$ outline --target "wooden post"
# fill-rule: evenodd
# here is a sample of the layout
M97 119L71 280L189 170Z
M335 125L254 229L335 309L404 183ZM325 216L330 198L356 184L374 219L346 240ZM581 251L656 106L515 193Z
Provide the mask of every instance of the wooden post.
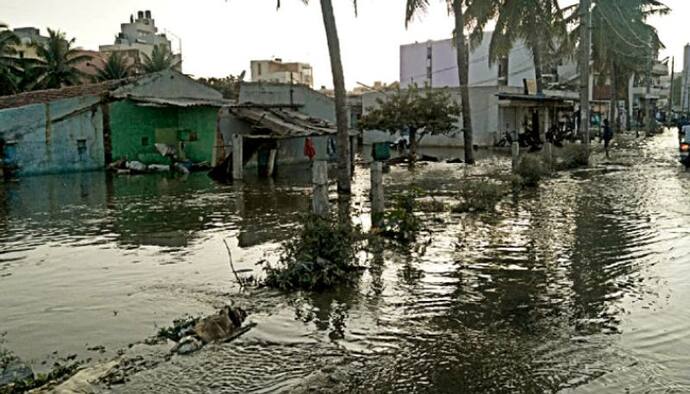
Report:
M355 168L355 161L357 145L357 137L351 136L350 139L350 176L352 177L354 176Z
M314 161L312 169L313 194L312 199L312 205L313 213L318 216L326 219L330 213L330 210L328 194L328 169L326 161Z
M520 148L519 143L515 141L515 142L512 143L512 169L513 173L516 173L519 165L519 156Z
M272 177L274 175L275 165L277 153L277 149L271 149L269 153L269 157L267 167L267 175L268 177Z
M371 188L370 192L371 206L371 214L372 228L379 228L383 226L383 222L385 209L384 191L383 184L383 164L377 160L371 163L371 171L370 175L371 179Z
M232 161L233 162L232 171L233 180L243 180L243 139L242 135L236 133L232 135L232 152L233 156Z

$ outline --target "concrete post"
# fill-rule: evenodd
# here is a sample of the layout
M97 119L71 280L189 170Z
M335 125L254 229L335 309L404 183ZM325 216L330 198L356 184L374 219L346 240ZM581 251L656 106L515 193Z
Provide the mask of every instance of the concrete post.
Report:
M314 161L312 169L313 194L312 199L312 205L313 213L318 216L326 219L330 214L330 210L328 194L328 170L326 161Z
M383 221L385 209L384 191L383 184L383 163L374 160L371 165L371 171L370 175L371 179L371 189L370 193L371 205L371 214L372 228L379 228L383 226Z
M553 166L553 146L551 142L546 142L544 146L543 155L544 153L544 162L546 166L548 171L551 171Z
M232 171L233 180L243 180L243 139L242 135L236 133L232 135L232 152L233 156L232 161L233 162Z
M519 165L519 157L520 147L518 142L513 142L511 147L512 153L512 169L513 173L516 173Z
M350 176L352 177L354 176L355 168L355 161L357 145L357 137L351 136L350 139L350 167L351 165L350 172Z
M272 149L269 153L269 157L267 167L267 176L271 178L274 174L277 151L276 149Z

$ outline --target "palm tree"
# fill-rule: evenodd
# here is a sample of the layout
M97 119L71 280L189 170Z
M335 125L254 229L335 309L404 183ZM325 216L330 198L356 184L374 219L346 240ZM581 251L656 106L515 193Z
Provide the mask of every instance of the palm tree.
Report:
M658 52L663 46L655 28L646 22L649 16L666 14L671 10L658 0L594 0L591 13L592 25L592 54L593 68L599 75L600 81L607 78L611 81L612 89L612 97L614 104L611 110L614 122L614 127L620 126L616 116L617 111L616 104L619 93L618 84L627 85L626 81L636 74L645 73L649 64L656 59ZM566 19L570 23L577 24L571 33L571 39L567 42L570 49L577 45L581 36L580 11L577 4L565 10L571 15Z
M474 8L467 11L475 18L474 38L481 38L483 26L491 19L496 19L496 26L491 38L489 53L489 62L492 64L502 58L507 57L517 41L522 40L532 53L537 89L537 94L543 94L543 84L542 71L545 54L550 54L556 50L556 43L562 42L567 37L567 31L562 12L557 0L489 0L480 6L476 6L479 2L473 3Z
M32 63L27 72L33 81L27 86L31 89L51 89L80 84L86 76L75 67L79 64L84 63L92 59L92 57L87 55L83 55L73 48L75 39L67 40L64 33L48 29L49 36L46 45L35 44L37 54L39 59Z
M20 44L19 38L4 24L0 24L0 95L6 95L16 93L18 90L19 81L22 71L21 65L16 56L15 46Z
M469 52L466 39L464 34L465 28L468 24L465 18L465 7L469 4L470 8L473 3L481 3L482 0L473 1L471 0L445 0L447 6L450 13L454 14L455 28L455 42L457 58L457 67L462 103L461 107L464 141L465 163L474 165L473 138L469 89L469 67L468 62ZM417 13L425 10L429 5L429 0L406 0L406 9L405 22L406 27L412 19Z
M156 45L153 50L151 56L142 53L143 59L142 68L145 73L153 73L171 69L179 66L180 61L172 53L167 46L161 45Z
M324 25L328 44L334 86L336 117L337 139L337 170L338 192L342 195L349 195L351 191L351 171L350 146L346 100L347 93L345 89L344 74L340 51L340 45L333 8L331 0L320 0ZM352 0L357 13L357 0ZM280 8L280 0L277 0L277 7ZM308 0L302 0L303 4L308 4Z
M127 78L133 74L134 67L125 56L118 52L113 52L104 63L103 68L99 69L95 78L99 81L117 80Z

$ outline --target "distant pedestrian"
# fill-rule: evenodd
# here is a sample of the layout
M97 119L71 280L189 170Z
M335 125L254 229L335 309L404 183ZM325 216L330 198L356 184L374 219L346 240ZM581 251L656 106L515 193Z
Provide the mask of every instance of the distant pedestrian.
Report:
M605 119L604 121L603 136L604 145L606 154L606 158L609 158L609 150L610 142L613 138L613 131L609 124L609 120Z

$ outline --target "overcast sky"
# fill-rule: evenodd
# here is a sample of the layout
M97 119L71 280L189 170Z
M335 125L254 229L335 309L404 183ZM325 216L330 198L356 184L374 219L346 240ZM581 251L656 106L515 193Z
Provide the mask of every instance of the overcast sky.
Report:
M129 15L139 10L151 10L161 31L166 30L181 38L184 61L184 72L198 76L222 76L248 70L250 60L276 57L310 63L314 66L316 88L322 85L332 86L328 53L318 0L313 0L305 7L300 0L282 0L283 8L276 12L275 0L69 0L0 0L0 19L12 27L30 26L59 29L76 38L77 45L89 49L97 49L99 44L112 44L121 23L128 21ZM350 0L334 0L347 86L352 89L358 81L368 84L376 80L391 82L399 79L399 46L404 43L448 38L452 31L452 23L441 0L434 2L429 12L413 21L406 30L404 23L404 0L359 0L359 16L355 17ZM663 56L676 55L677 71L682 68L682 48L690 39L690 0L665 0L673 10L671 15L653 20L667 48ZM565 6L576 0L561 0Z

